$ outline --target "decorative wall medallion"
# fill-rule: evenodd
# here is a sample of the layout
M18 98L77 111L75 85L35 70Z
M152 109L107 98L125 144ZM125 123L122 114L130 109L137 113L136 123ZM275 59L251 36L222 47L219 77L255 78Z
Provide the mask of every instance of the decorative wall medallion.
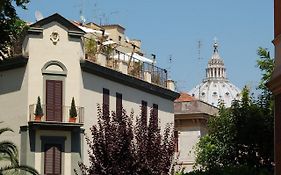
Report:
M55 46L59 40L59 35L57 31L53 31L55 32L52 32L50 36L50 40L52 41Z

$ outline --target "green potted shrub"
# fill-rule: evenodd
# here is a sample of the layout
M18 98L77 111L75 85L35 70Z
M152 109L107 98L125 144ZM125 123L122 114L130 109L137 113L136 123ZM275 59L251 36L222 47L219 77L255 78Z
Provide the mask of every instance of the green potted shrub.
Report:
M38 95L37 102L34 115L35 117L35 121L41 121L41 119L43 115L43 110L41 104L40 98Z
M71 122L75 123L76 122L77 114L77 110L76 109L74 97L72 98L71 107L70 109L69 112L70 117L69 118L69 122Z

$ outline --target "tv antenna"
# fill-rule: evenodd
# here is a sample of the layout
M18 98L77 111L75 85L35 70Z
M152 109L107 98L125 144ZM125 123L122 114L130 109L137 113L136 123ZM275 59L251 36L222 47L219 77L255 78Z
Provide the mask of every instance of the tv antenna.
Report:
M204 59L201 57L201 53L202 41L200 40L198 40L198 58L199 60Z
M172 54L170 54L168 60L168 65L169 65L167 69L168 73L168 78L170 79L171 78L171 74L172 64L173 58Z
M35 16L36 22L42 20L44 18L42 14L39 10L36 10L35 12Z

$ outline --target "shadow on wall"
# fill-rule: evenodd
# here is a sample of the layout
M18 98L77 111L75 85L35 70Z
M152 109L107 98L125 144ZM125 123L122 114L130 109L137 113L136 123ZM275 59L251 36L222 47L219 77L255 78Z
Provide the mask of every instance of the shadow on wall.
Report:
M25 74L26 68L24 67L25 68L21 68L9 70L1 72L0 73L0 95L4 95L5 94L10 93L21 90L23 83L24 76Z

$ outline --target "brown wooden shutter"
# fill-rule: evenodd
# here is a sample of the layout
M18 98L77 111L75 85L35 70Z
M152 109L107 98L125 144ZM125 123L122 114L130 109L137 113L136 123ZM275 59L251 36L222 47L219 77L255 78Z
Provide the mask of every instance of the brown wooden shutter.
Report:
M48 80L46 82L46 120L49 121L62 121L62 81Z
M180 151L178 149L179 147L178 146L179 142L178 144L178 139L179 135L178 137L178 131L174 131L174 140L175 148L175 152L176 152Z
M152 113L153 111L153 115L158 123L159 120L158 119L158 105L157 104L153 104L153 108Z
M61 148L56 146L55 148L54 146L54 174L59 175L61 174L61 156L62 158L61 153Z
M141 119L143 124L147 125L147 102L146 101L142 101L141 112Z
M54 81L47 80L46 83L46 120L50 121L54 121L54 111L53 113L54 109L54 88L53 90L54 85Z
M62 158L61 151L61 145L54 145L46 144L45 146L44 169L44 174L47 175L60 175L61 173L61 161L62 163L61 156Z
M53 158L53 151L51 146L50 145L46 145L45 156L44 161L45 159L44 164L44 174L52 174L53 172L53 164L54 164L53 160L52 156Z
M55 121L62 121L62 81L55 81L54 86L54 100L55 98L54 105L54 111Z
M122 94L120 93L116 93L116 114L117 116L121 116L122 114Z
M103 89L103 113L104 115L108 115L109 117L109 90L104 88Z

